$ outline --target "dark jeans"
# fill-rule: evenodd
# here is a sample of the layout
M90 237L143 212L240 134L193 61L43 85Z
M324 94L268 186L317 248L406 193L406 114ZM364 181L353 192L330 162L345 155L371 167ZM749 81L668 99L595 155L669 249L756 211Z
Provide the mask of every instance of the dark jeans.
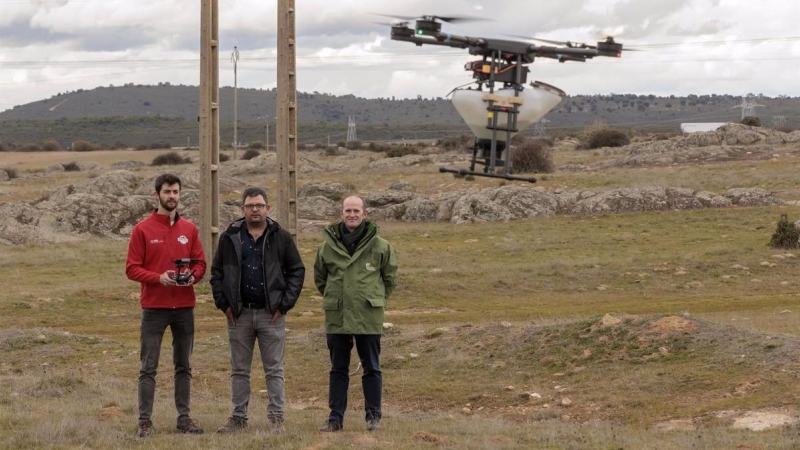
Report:
M138 381L139 420L151 420L155 394L155 380L159 361L161 345L165 330L169 325L172 336L172 340L174 371L174 397L179 419L189 418L192 373L191 372L190 357L193 348L194 332L194 308L183 308L179 309L142 309L140 354L141 366Z
M347 402L349 383L349 369L351 353L354 341L362 365L363 373L361 379L365 402L365 420L381 419L382 385L382 375L379 362L380 350L380 335L357 335L327 334L327 341L331 362L331 366L329 382L329 401L330 413L329 420L334 422L343 423Z

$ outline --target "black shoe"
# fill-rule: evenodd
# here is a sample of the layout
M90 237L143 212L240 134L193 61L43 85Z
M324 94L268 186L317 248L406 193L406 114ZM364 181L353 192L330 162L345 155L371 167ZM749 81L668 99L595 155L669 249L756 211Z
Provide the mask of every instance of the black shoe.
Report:
M378 419L373 419L367 420L366 425L366 430L369 431L376 431L380 429L380 418L376 418Z
M341 422L337 422L332 420L328 420L319 430L321 432L337 432L342 431L343 427L343 425Z

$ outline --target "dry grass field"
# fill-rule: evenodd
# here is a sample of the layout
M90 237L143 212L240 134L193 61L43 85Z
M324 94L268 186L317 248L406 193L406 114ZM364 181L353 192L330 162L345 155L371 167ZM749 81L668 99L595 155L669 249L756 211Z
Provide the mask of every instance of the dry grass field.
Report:
M160 365L154 422L157 432L144 443L135 438L139 323L138 285L124 278L125 241L102 238L54 246L0 247L0 448L313 449L751 449L800 449L800 252L770 249L767 244L781 214L800 219L800 206L781 206L553 217L534 220L471 224L382 222L382 234L396 246L400 262L400 281L385 318L394 325L385 335L382 356L385 392L383 429L376 433L364 432L359 377L353 376L345 432L325 436L316 431L327 416L327 363L321 303L309 270L301 299L289 316L285 366L288 406L286 435L277 437L267 434L263 371L254 364L250 430L230 437L214 434L230 413L228 352L224 317L214 308L208 283L199 284L192 412L208 433L201 436L175 435L168 336ZM719 192L734 187L759 187L774 191L784 200L800 200L796 182L800 159L790 156L780 160L736 161L677 166L627 168L547 174L538 184L545 189L680 186ZM351 183L363 191L383 189L396 180L410 181L420 194L500 185L497 179L457 180L423 164L387 172L302 175L300 180ZM158 152L115 152L31 154L0 153L0 166L34 172L54 163L86 158L107 167L116 160L150 161ZM31 199L89 173L73 172L0 182L0 202ZM321 235L313 231L298 235L301 254L310 270ZM556 165L602 160L602 154L567 150L555 153ZM317 161L361 166L370 155L341 160L314 152L306 155ZM244 178L251 183L274 186L274 175ZM143 177L172 168L144 166L134 172Z

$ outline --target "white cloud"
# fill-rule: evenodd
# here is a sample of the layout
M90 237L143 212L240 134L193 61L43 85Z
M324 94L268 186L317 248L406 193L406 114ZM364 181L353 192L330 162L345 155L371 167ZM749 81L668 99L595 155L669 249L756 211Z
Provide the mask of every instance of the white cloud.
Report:
M454 87L469 82L472 76L462 68L472 57L465 51L390 41L388 28L371 23L389 20L370 13L416 16L422 14L481 16L494 21L445 24L442 29L455 34L500 38L513 34L590 43L610 33L628 46L642 47L647 52L625 53L622 59L598 58L584 63L559 64L545 59L533 64L530 78L545 81L574 94L622 92L667 94L764 92L769 95L800 95L800 40L794 24L800 19L800 2L779 0L744 2L737 0L564 0L559 2L447 0L408 0L400 3L383 0L297 0L298 89L373 97L443 96ZM198 83L199 27L199 0L144 0L0 2L0 110L44 98L65 91L114 83ZM233 78L229 57L234 45L240 46L239 86L264 87L275 85L276 3L251 0L228 0L220 3L220 84L232 86ZM46 63L50 61L81 61L71 65Z

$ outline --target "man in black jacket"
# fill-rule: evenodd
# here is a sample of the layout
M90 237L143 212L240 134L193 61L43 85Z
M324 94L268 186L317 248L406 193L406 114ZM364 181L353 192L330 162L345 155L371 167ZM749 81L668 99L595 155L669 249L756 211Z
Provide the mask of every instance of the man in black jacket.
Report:
M270 210L265 189L250 186L242 193L242 210L244 217L232 223L221 236L211 269L211 283L216 307L226 313L232 370L231 381L233 412L226 425L217 430L221 433L231 433L247 427L247 411L250 395L250 373L255 342L257 338L265 375L269 399L267 412L272 434L284 433L284 408L285 400L283 362L285 342L285 316L298 300L304 280L305 269L291 234L266 216Z

